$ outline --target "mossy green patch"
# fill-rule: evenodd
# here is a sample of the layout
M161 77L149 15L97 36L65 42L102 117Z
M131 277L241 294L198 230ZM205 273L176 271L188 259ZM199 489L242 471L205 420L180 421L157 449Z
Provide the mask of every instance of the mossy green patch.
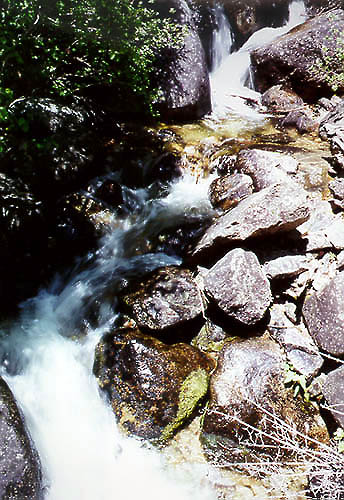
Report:
M171 423L166 426L161 436L161 441L165 441L171 438L177 428L181 426L192 414L197 404L207 393L209 382L209 374L203 369L199 369L190 373L182 383L179 395L179 399L177 415Z

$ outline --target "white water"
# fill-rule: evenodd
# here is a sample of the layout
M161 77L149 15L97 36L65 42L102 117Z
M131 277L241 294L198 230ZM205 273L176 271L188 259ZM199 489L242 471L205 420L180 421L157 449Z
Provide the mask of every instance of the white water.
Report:
M306 17L305 8L303 1L295 0L290 4L289 11L289 21L285 26L278 28L264 28L254 33L238 51L227 55L211 74L212 104L212 118L216 120L221 120L226 118L230 114L238 115L244 117L248 120L257 121L262 121L264 118L259 107L261 97L259 93L251 89L250 72L250 52L255 49L265 44L286 33L291 29L304 21ZM225 23L220 23L224 32L217 37L217 41L222 44L221 40L227 36Z
M36 298L24 304L20 321L0 343L5 376L24 412L27 423L42 460L47 500L133 500L138 498L151 500L170 499L192 500L197 490L197 498L203 500L213 500L217 497L208 486L200 483L207 473L203 470L201 474L198 466L172 467L165 464L158 452L150 449L139 440L124 437L118 431L113 413L99 391L92 370L94 348L103 333L108 330L116 317L111 305L104 303L99 313L100 326L96 329L88 328L87 336L77 341L70 338L78 329L91 299L100 297L109 282L126 275L144 264L146 269L155 267L164 263L177 263L178 259L171 258L163 254L140 256L125 261L122 257L125 250L122 245L127 242L126 236L135 229L137 235L154 216L162 225L164 217L192 216L196 213L205 213L211 209L206 198L207 182L196 182L190 176L176 183L164 200L148 201L142 191L142 212L134 217L130 217L111 235L106 238L96 261L89 269L78 274L64 286L58 278L49 290L41 292Z
M113 413L99 391L92 370L94 348L101 336L115 321L114 304L104 302L98 312L99 328L92 328L85 320L89 306L96 300L102 301L106 289L140 270L147 270L166 264L179 264L179 259L162 254L137 255L137 243L149 232L154 234L160 227L169 227L179 218L190 218L197 214L207 214L210 209L206 195L209 181L196 182L192 176L184 176L162 200L151 201L144 189L132 194L135 207L131 216L117 222L117 228L103 242L95 259L86 270L74 273L68 281L57 277L51 287L23 305L22 314L17 323L9 329L4 326L0 349L4 374L23 410L31 433L42 460L46 500L157 500L163 498L167 500L214 500L218 497L203 480L207 473L203 466L187 465L177 468L165 463L160 454L139 440L124 437L118 431ZM219 30L214 36L216 70L211 77L214 114L216 119L235 113L250 119L261 119L261 115L240 96L259 101L260 95L246 87L249 70L249 52L255 47L281 34L302 21L301 2L293 2L288 26L276 30L266 29L254 34L238 53L227 55L231 48L230 29L222 17L219 18ZM72 338L83 326L86 335L78 340Z

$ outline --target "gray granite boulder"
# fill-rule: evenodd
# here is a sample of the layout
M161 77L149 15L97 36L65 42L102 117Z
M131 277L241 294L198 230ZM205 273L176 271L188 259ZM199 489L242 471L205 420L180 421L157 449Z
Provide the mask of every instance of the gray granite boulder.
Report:
M243 199L253 193L253 183L250 176L241 174L232 174L216 178L211 184L209 190L209 198L214 208L219 208L226 210L235 206Z
M132 316L140 327L144 327L154 330L162 330L166 328L176 326L186 321L196 318L202 311L202 302L200 292L195 281L193 279L191 271L171 266L171 267L162 268L145 277L144 280L134 284L131 288L129 293L125 294L122 299L128 310L130 316Z
M290 183L284 184L274 184L251 195L242 201L234 208L217 219L207 230L194 249L193 256L197 256L218 251L221 247L226 246L255 237L267 236L282 232L286 232L294 229L308 219L310 214L309 205L307 194L302 188L298 189Z
M335 88L339 93L344 91L344 85L341 78L342 66L340 55L342 51L341 38L337 35L344 30L344 11L338 9L315 17L268 44L262 46L251 53L251 57L255 83L258 90L263 92L272 86L280 84L293 90L307 101L314 102L319 98L333 95Z
M344 272L340 272L320 291L315 293L305 300L302 311L306 324L311 335L321 349L335 356L342 356L344 353Z
M0 378L0 497L5 500L39 500L43 499L40 462L36 451L24 423L22 415L18 408L12 393L4 380Z
M326 404L327 409L331 412L334 418L339 425L344 428L344 365L332 371L328 374L322 387L322 391L325 398Z
M229 343L226 344L220 354L216 370L211 379L210 388L210 402L205 414L201 438L206 454L211 461L224 465L227 463L236 464L253 462L258 464L262 459L266 464L270 459L281 461L296 458L298 446L302 456L302 449L305 445L305 440L297 431L319 441L328 442L328 435L325 425L314 407L307 407L294 399L292 393L284 386L285 372L285 361L282 351L276 342L264 337Z
M256 149L248 149L246 150L241 150L237 157L236 168L239 172L248 175L252 178L255 190L258 191L273 184L291 182L288 172L295 172L297 169L297 161L288 155Z
M291 278L296 276L306 271L309 267L309 259L306 255L291 254L289 255L282 255L267 261L263 264L263 269L269 279L276 279Z
M263 318L271 302L272 297L269 283L255 254L252 252L238 248L230 251L211 268L204 279L204 287L205 291L227 315L246 325L253 325Z

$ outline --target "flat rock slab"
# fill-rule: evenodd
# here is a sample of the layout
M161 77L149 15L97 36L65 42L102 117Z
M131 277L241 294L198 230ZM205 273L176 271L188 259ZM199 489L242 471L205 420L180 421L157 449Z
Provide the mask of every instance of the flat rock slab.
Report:
M195 281L193 279L191 271L171 266L155 271L144 279L145 280L136 284L131 292L123 297L122 300L126 305L130 313L140 327L144 327L154 330L160 330L178 325L186 321L196 318L202 311L202 302L200 292Z
M241 242L254 237L270 236L276 233L289 231L297 227L308 219L310 214L309 203L306 192L302 189L298 189L293 185L287 184L275 184L249 196L234 208L221 216L209 227L193 251L193 256L197 256L214 251L224 246L229 246L234 243Z
M305 301L302 311L309 331L311 335L321 349L335 356L340 356L344 354L344 271L337 274L321 291L315 293Z
M310 260L307 256L301 255L284 255L265 262L263 268L268 278L273 279L279 279L295 277L310 268Z
M253 325L263 318L271 302L272 298L269 282L256 256L253 252L247 251L239 248L230 251L210 269L204 280L205 291L227 315L237 320L246 325Z
M323 394L325 398L327 405L328 409L332 414L337 423L342 427L344 427L344 366L343 366L329 373L322 388Z

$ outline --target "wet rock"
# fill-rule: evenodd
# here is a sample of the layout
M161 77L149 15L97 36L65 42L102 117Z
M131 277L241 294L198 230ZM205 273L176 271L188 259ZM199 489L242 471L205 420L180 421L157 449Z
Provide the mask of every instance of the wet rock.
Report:
M302 98L290 89L285 89L280 85L275 85L263 93L262 98L262 104L267 107L272 111L279 113L280 112L289 112L304 105L304 102Z
M214 208L221 208L222 210L226 210L237 205L241 200L253 193L253 184L252 180L248 175L238 174L232 174L221 177L219 177L212 182L209 189L209 195L211 203Z
M231 334L225 331L225 330L208 319L200 331L192 341L192 345L199 349L203 352L209 353L213 357L217 357L218 352L222 349L225 340L232 336Z
M190 271L172 266L160 269L145 277L144 281L140 282L133 286L129 293L123 296L122 300L139 326L155 330L162 330L166 328L177 326L200 315L203 307L200 292L194 280Z
M282 352L276 343L266 338L256 338L225 345L219 357L217 368L211 379L210 388L210 402L204 417L202 440L207 456L213 461L223 465L230 463L267 462L272 459L281 462L298 456L298 449L301 457L305 441L301 435L296 434L295 430L321 441L328 441L327 430L318 413L313 407L308 408L298 402L286 388L284 384L285 373L284 369L285 363Z
M280 84L292 89L306 101L313 102L322 97L330 96L334 93L332 85L336 84L338 92L343 92L344 88L340 76L342 69L340 59L341 44L336 34L342 32L344 25L344 13L341 9L320 15L295 28L288 33L252 52L251 57L256 86L262 93L272 86Z
M97 347L94 371L101 388L108 393L112 407L122 427L131 434L154 440L158 439L163 440L170 438L181 425L190 418L198 404L207 393L208 387L209 372L214 368L214 362L199 350L187 344L166 345L152 337L146 336L135 330L120 329L105 336Z
M104 180L97 188L95 192L95 197L104 202L111 207L117 207L124 202L123 197L122 189L119 183L109 178Z
M291 182L290 176L288 174L297 170L297 161L290 156L278 153L256 149L250 149L246 150L241 150L237 157L236 168L242 173L248 175L252 178L255 190L259 191L260 190L274 184L286 183Z
M180 47L176 49L170 48L160 52L156 64L156 71L154 77L154 84L160 91L160 96L157 105L163 119L168 120L187 120L200 118L211 111L210 88L209 77L206 60L206 56L194 21L192 12L185 0L157 0L154 5L162 18L174 20L187 27L187 33Z
M326 403L326 407L331 413L338 424L340 426L344 428L344 366L342 366L334 370L329 373L326 378L322 386L322 392L325 398Z
M307 195L304 190L296 188L289 184L277 184L267 187L243 200L233 209L216 219L200 240L193 252L193 256L199 256L207 252L218 251L221 247L230 245L236 242L243 241L254 237L271 235L276 233L290 231L306 221L310 215Z
M337 130L344 130L344 100L340 100L339 103L324 116L320 123L319 128L319 133L320 137L324 140L328 140L332 137L336 135Z
M320 291L315 293L305 300L302 311L306 324L311 335L321 349L335 356L340 356L344 354L344 318L343 314L344 308L344 272L340 272Z
M41 471L39 458L23 421L22 415L17 406L12 393L4 380L0 378L0 495L3 500L39 500L43 498L42 490Z
M344 4L343 0L305 0L305 4L307 11L307 13L311 16L313 16L323 12L326 11L333 9L344 8Z
M274 304L270 310L270 320L267 328L272 338L278 342L284 350L288 361L296 371L308 378L313 377L319 372L323 364L323 360L317 347L303 324L301 323L297 325L289 320L286 313L286 308L284 304Z
M230 251L212 267L204 278L204 283L205 291L227 315L246 325L253 325L263 318L271 302L272 298L269 283L264 272L263 272L256 255L252 252L238 248Z

